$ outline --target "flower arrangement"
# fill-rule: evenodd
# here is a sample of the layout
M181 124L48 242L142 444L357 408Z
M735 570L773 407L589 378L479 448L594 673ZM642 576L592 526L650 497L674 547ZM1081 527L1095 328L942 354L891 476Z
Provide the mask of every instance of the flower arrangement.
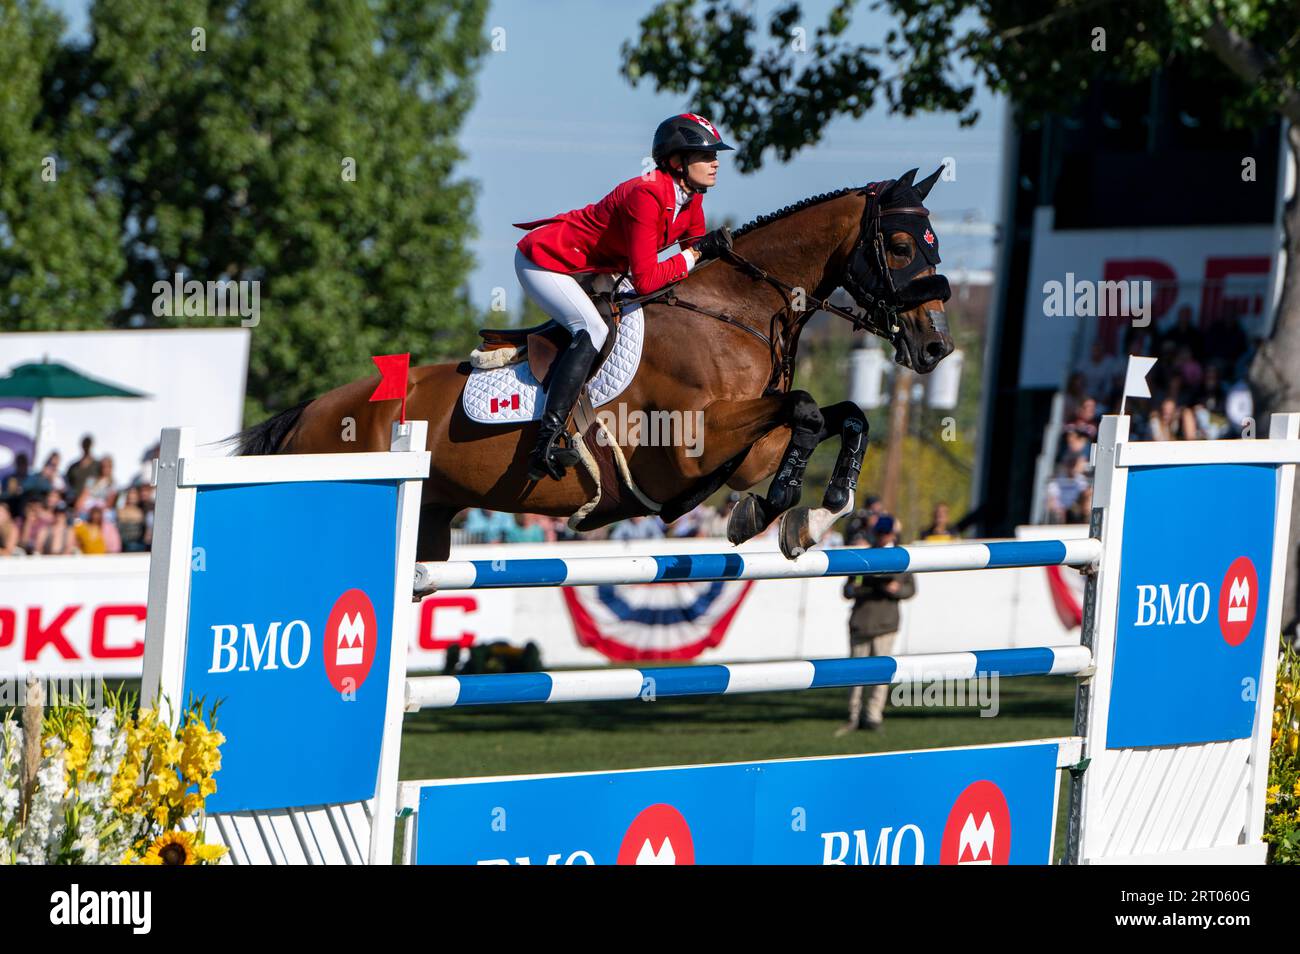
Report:
M216 862L227 849L202 843L204 799L217 790L214 776L221 766L220 745L226 740L216 729L216 707L204 716L201 702L190 705L173 726L154 709L136 711L133 697L109 693L106 706L93 710L82 704L61 705L43 712L38 682L28 681L29 695L21 726L11 717L0 723L0 864L199 864Z
M1270 759L1264 839L1269 844L1268 861L1272 864L1300 864L1300 744L1300 658L1291 646L1287 644L1279 661L1271 737Z

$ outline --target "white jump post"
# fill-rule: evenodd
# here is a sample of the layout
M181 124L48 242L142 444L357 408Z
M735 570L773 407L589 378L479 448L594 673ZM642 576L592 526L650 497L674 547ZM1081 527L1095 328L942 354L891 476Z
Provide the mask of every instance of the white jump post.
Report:
M173 718L196 695L208 705L221 701L217 726L227 737L216 795L208 797L207 839L230 847L233 863L392 863L407 642L393 635L409 633L420 490L429 469L425 421L394 425L391 452L230 458L197 456L192 428L164 429L156 472L157 502L150 576L142 702L160 701Z
M1263 833L1272 717L1295 466L1300 458L1300 414L1273 415L1267 440L1130 442L1127 417L1104 416L1096 444L1092 531L1105 544L1098 573L1089 581L1082 640L1094 654L1096 673L1079 687L1075 732L1086 738L1087 769L1072 780L1068 861L1095 864L1203 864L1264 863ZM1223 516L1213 529L1199 523L1191 506L1199 500L1215 502ZM1247 591L1238 570L1242 559L1251 563ZM1144 700L1135 696L1139 678L1148 686Z

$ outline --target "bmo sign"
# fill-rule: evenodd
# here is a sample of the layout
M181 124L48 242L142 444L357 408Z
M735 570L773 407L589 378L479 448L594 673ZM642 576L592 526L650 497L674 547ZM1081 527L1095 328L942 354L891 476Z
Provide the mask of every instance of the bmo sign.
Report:
M1207 464L1195 466L1130 468L1124 508L1123 558L1114 667L1114 687L1107 728L1107 747L1115 748L1180 744L1247 738L1252 733L1264 640L1278 637L1265 632L1270 580L1261 579L1257 567L1271 565L1278 499L1272 469L1238 464ZM1169 512L1167 500L1203 499L1225 515L1210 527L1184 512Z
M1219 585L1213 591L1208 581L1180 582L1175 590L1171 584L1137 584L1135 627L1197 625L1204 623L1217 603L1216 617L1222 637L1231 646L1238 646L1248 637L1254 622L1259 596L1258 576L1253 561L1247 556L1240 556L1232 562Z
M1200 624L1209 613L1210 591L1207 583L1199 581L1190 585L1185 582L1178 584L1176 593L1171 593L1170 584L1138 584L1138 618L1134 625L1138 627L1157 625L1180 625L1186 622Z
M394 624L393 595L396 584L396 538L372 532L375 526L396 526L396 489L392 484L352 482L230 486L197 493L193 543L205 556L190 573L183 697L221 703L217 724L226 737L220 789L209 800L208 811L216 813L365 800L373 796L386 706Z
M212 630L210 675L251 672L302 669L312 658L313 640L311 627L305 619L275 620L261 628L255 623L213 625ZM318 666L330 684L341 693L355 692L367 678L376 652L378 635L375 608L364 590L354 588L346 591L335 602L324 628L325 636Z

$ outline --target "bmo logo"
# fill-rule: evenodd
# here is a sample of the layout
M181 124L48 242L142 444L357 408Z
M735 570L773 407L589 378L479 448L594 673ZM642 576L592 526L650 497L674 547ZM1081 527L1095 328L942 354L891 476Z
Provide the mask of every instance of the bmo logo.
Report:
M1136 627L1202 624L1208 619L1213 601L1213 594L1209 582L1199 581L1193 583L1137 585ZM1220 585L1218 604L1218 622L1224 640L1231 646L1238 646L1247 638L1254 621L1259 591L1257 574L1253 563L1248 557L1240 556L1232 562Z
M617 865L695 865L693 838L685 817L673 806L661 803L647 807L633 819L621 843L616 861Z
M1011 843L1011 822L1009 806L1004 794L996 784L985 779L970 784L957 798L947 820L940 850L940 865L1005 865L1009 863Z
M272 621L262 626L252 622L212 625L212 655L208 673L263 672L301 669L311 657L313 638L308 622L301 619ZM374 607L366 592L350 588L337 599L325 623L323 659L326 677L338 692L355 692L367 678L375 657L378 629Z
M272 621L262 630L254 623L212 625L212 651L211 664L207 671L211 674L258 671L299 670L310 657L312 637L307 623L302 620Z
M1137 617L1134 623L1135 627L1193 624L1200 624L1208 617L1211 600L1211 591L1206 582L1184 583L1177 584L1176 590L1164 583L1156 585L1137 584Z
M1224 639L1230 646L1240 645L1248 636L1254 621L1258 603L1259 590L1257 573L1252 561L1244 556L1240 556L1231 564L1221 584L1219 604L1219 626Z
M366 680L375 656L377 637L377 623L374 607L366 593L359 589L351 589L342 594L336 602L326 623L324 647L325 670L331 685L340 692L354 692Z

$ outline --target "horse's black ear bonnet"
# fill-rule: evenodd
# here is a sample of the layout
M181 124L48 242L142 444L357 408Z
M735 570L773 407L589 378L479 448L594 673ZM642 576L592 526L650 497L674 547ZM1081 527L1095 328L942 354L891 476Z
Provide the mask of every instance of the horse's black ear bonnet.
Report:
M947 278L938 274L917 278L920 273L940 263L937 237L929 221L929 212L923 205L926 196L942 171L942 167L920 183L914 184L915 168L899 179L870 184L866 188L867 200L858 242L849 259L844 285L862 306L881 309L914 307L928 301L948 301L952 294ZM894 231L903 231L912 236L918 251L909 264L897 270L889 267L886 255L887 234Z

